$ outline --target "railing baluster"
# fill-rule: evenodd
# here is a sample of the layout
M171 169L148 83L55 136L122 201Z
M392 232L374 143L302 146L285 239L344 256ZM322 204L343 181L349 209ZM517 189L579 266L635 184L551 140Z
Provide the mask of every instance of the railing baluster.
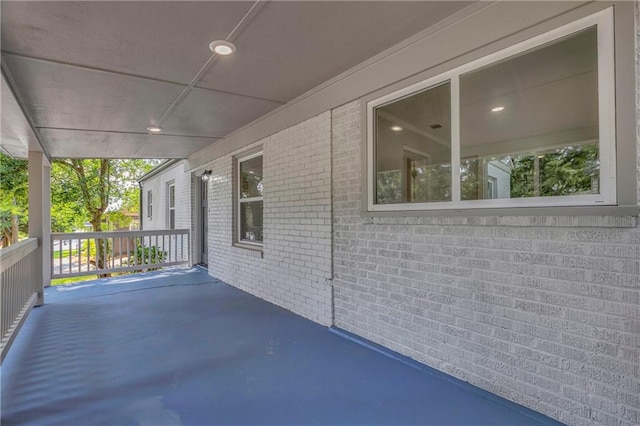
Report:
M0 249L0 255L2 259L0 266L0 296L2 304L0 311L0 338L2 342L0 346L1 357L3 359L16 333L36 299L38 289L42 286L42 282L35 282L35 275L31 272L37 268L42 268L42 264L36 264L38 243L37 238L29 238L5 248ZM51 259L47 260L52 263L54 258L52 251Z
M186 229L176 230L121 231L109 232L96 232L67 234L59 233L52 234L52 249L55 242L60 250L56 252L52 251L52 278L88 275L94 274L96 270L101 270L105 274L113 272L128 272L159 268L165 266L188 265L190 256L185 254L185 250L190 251L190 231ZM62 256L63 241L68 241L69 255ZM62 268L63 260L68 261L68 267ZM75 240L77 244L75 251L72 246ZM92 259L95 261L95 268L91 267ZM73 261L77 261L77 268L73 267ZM82 255L86 255L86 259L83 263ZM92 249L95 253L92 258Z

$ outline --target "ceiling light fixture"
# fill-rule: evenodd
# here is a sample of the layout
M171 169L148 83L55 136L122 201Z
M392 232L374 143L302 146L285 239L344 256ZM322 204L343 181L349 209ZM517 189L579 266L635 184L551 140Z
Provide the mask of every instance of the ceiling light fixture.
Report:
M493 108L490 110L493 112L500 112L504 110L506 108L503 106L497 106Z
M234 53L236 50L236 46L232 43L225 40L218 40L210 43L209 46L210 50L217 54L225 56Z
M152 133L160 133L162 130L162 128L158 126L149 126L151 127L147 127L147 130Z
M399 126L395 125L397 126L393 126L392 125L391 130L398 132L403 130L403 128Z

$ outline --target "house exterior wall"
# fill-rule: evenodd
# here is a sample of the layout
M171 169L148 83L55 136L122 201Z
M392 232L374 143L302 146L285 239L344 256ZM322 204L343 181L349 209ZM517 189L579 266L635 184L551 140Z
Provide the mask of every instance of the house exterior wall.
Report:
M206 166L213 171L209 186L209 229L208 242L209 274L239 288L314 321L327 325L331 324L331 228L330 113L326 112L225 156L218 158ZM264 246L262 252L232 245L233 237L233 157L262 146L263 154L264 211Z
M189 239L172 236L170 243L167 239L162 243L158 242L158 246L165 244L165 251L171 247L176 247L176 241L182 249L172 251L175 254L180 253L185 255L191 250L191 264L197 262L194 251L194 245L189 242L194 241L193 212L192 207L193 199L192 192L193 182L191 173L184 172L184 162L180 161L173 165L142 181L142 194L141 219L142 230L164 230L169 229L169 201L168 186L171 181L175 186L175 229L190 229ZM150 189L152 193L152 217L148 218L147 211L147 194ZM146 244L155 245L155 239L149 239Z
M635 218L523 217L453 217L369 216L361 212L361 104L356 101L332 111L334 222L334 305L336 326L366 338L482 388L570 424L636 424L640 420L638 354L640 323L638 317L640 231Z
M184 172L184 166L182 162L177 162L175 165L161 172L142 182L142 229L147 230L169 229L168 214L168 184L173 181L175 185L176 218L175 229L187 229L191 228L192 224L191 214L192 210L192 183L190 174ZM151 189L153 198L152 202L153 212L151 219L147 215L147 193Z
M640 423L640 230L637 216L542 214L537 216L479 215L422 215L418 213L369 214L363 204L363 161L362 97L238 149L222 154L204 166L214 171L209 186L209 273L217 278L317 322L334 325L399 352L432 367L571 425L599 424L633 425ZM264 154L264 248L261 252L233 246L233 157L262 146ZM640 198L640 70L640 13L635 2L636 82L636 137L637 169L633 191ZM494 7L512 10L504 15L505 25L513 25L516 3L500 2ZM581 16L577 6L565 13ZM595 10L599 7L593 3L584 6Z

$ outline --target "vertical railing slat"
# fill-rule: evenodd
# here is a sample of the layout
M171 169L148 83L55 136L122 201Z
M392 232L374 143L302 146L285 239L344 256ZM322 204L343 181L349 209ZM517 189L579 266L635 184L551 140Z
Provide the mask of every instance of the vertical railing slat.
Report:
M53 252L51 259L52 266L51 270L52 278L58 278L70 276L90 275L100 268L100 275L119 271L128 272L159 268L165 266L189 265L191 256L190 229L175 230L123 231L77 234L66 234L60 233L52 234L52 250L54 243L58 244L59 252ZM69 252L66 256L62 256L63 242L67 242ZM77 242L76 250L72 249L74 242ZM63 268L63 261L68 263ZM95 267L90 266L95 261Z

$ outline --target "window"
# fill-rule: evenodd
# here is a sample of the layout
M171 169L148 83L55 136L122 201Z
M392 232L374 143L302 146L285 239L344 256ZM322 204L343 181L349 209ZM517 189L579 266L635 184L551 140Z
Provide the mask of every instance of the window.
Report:
M171 182L168 186L168 229L175 229L175 184Z
M238 213L237 218L237 242L258 245L262 245L263 241L263 161L262 151L243 158L239 158L237 162L237 174L238 178L237 187L237 197L238 201L237 210Z
M612 205L616 203L615 158L613 44L612 13L609 9L462 66L443 74L367 103L369 182L368 187L369 211L494 207Z
M153 210L152 205L152 192L153 191L149 190L147 192L147 217L150 219L152 219L152 214Z

